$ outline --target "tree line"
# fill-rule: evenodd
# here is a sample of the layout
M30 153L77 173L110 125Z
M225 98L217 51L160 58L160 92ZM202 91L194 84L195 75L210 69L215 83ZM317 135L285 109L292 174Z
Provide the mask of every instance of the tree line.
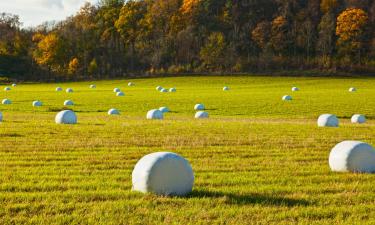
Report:
M198 73L220 72L225 73L313 70L331 73L347 72L375 74L375 1L371 0L135 0L102 0L94 5L87 3L74 15L61 22L47 22L34 28L23 28L18 16L5 13L0 14L0 76L32 80L57 80L96 79L123 76L165 74Z

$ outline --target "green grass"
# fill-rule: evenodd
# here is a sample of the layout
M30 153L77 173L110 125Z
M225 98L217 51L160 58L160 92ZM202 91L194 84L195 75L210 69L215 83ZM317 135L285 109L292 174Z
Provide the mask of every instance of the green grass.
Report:
M375 79L279 78L226 76L222 77L188 77L132 80L137 86L127 87L127 81L98 81L96 90L88 89L89 82L56 84L21 84L9 92L0 91L0 99L8 98L14 101L12 105L0 105L5 120L0 125L0 224L219 224L375 224L375 209L374 174L332 173L328 165L328 155L334 145L344 140L360 140L375 145ZM169 198L131 192L131 172L136 162L144 155L156 151L172 151L180 154L189 160L194 170L196 179L193 194L183 198ZM54 118L66 99L72 100L77 104L71 108L77 112L79 125L55 125ZM316 118L323 113L334 113L340 118L340 128L317 128ZM146 111L166 105L172 110L163 121L146 121ZM211 117L207 120L193 120L195 103L204 103ZM355 112L367 115L368 123L361 125L350 124L350 118ZM155 90L156 85L178 88L176 93L160 93ZM56 86L71 87L76 91L71 94L54 92ZM118 117L110 117L106 113L109 108L118 108L123 114ZM126 97L116 97L112 90L118 86L126 93ZM40 108L32 108L31 102L40 99L45 105ZM295 100L289 102L280 101L284 94L291 94ZM356 94L347 92L350 86L358 87ZM302 91L291 93L291 86L298 86ZM228 93L221 90L226 84L232 89Z

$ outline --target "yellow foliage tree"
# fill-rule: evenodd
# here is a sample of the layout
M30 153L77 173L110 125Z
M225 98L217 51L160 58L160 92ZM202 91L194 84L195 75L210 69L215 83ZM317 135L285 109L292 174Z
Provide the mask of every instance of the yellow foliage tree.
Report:
M79 66L79 60L77 58L73 58L69 63L68 70L69 75L73 75L77 73Z
M322 0L320 6L323 13L326 13L331 11L335 9L338 5L338 1L336 0Z
M202 0L184 0L183 3L182 7L181 8L181 12L184 14L190 14L195 11L195 10L201 1Z
M348 54L353 54L360 53L361 49L363 48L366 35L366 28L369 19L367 13L361 9L355 8L351 8L346 10L339 15L337 19L336 34L338 36L337 45L341 53Z

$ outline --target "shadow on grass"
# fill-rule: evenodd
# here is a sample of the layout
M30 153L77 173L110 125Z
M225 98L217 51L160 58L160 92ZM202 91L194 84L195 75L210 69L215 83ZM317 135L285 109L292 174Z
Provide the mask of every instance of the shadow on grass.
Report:
M312 205L309 201L301 199L296 199L284 197L266 195L256 194L236 194L220 192L215 191L199 190L195 190L186 197L191 198L206 198L219 199L223 199L226 204L245 205L251 205L255 204L277 206L285 206L289 207L298 206L303 206Z

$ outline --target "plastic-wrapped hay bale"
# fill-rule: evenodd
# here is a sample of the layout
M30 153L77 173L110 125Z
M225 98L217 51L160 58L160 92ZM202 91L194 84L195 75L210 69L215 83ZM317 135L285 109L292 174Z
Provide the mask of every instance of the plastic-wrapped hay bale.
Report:
M122 91L118 88L114 88L113 92L116 93L120 92Z
M349 90L349 92L356 92L358 90L354 87L351 87Z
M176 92L177 91L176 88L171 88L170 87L169 92Z
M293 87L292 90L294 92L301 90L297 87Z
M351 121L352 123L356 123L361 124L366 122L366 117L364 115L358 114L356 114L352 116Z
M207 112L203 111L198 111L197 113L196 111L195 118L198 119L204 119L209 118L209 114Z
M60 87L56 87L56 91L59 92L64 90Z
M11 88L10 87L6 87L5 86L4 91L11 91Z
M229 87L225 86L224 88L223 86L223 91L229 91L231 89Z
M167 107L160 107L159 109L162 113L166 113L170 112L169 108Z
M145 156L138 161L132 173L132 190L144 193L152 193L163 196L185 196L191 192L194 184L194 174L191 166L187 160L177 154L168 152L157 152Z
M42 102L37 100L38 101L33 101L32 105L35 107L40 107L44 104Z
M169 92L168 89L165 89L163 87L160 91L160 92L165 93Z
M195 110L205 110L205 106L202 104L196 104L194 107Z
M120 114L119 110L113 108L114 109L110 109L108 112L108 115L120 115Z
M120 91L121 92L117 92L116 95L117 96L121 97L125 96L125 93Z
M343 141L335 146L332 150L329 157L329 165L332 171L339 172L352 172L367 173L371 173L375 172L375 149L370 145L366 143L358 141Z
M291 101L292 99L292 97L288 95L286 95L282 97L282 100L285 101Z
M96 87L96 85L92 84L91 86L90 84L90 89L95 89Z
M73 93L73 89L71 88L67 88L66 91L66 93Z
M0 122L4 121L3 120L3 115L1 111L0 113Z
M64 106L73 106L74 104L74 102L70 100L66 100L65 102L64 100Z
M8 105L12 104L11 100L7 99L3 99L2 102L3 105Z
M76 114L72 111L70 110L65 110L58 113L55 118L55 122L58 124L76 124L77 122L77 118Z
M135 84L131 82L129 82L128 85L130 87L135 86Z
M163 88L164 87L158 86L156 88L157 91L161 91Z
M12 87L16 87L18 85L14 83L13 82Z
M335 115L331 114L323 114L318 118L318 122L317 122L319 127L338 127L339 125L339 121L337 117Z
M164 118L163 114L160 110L156 109L155 109L148 111L148 112L146 116L146 118L151 120L152 119L158 119L160 120Z

